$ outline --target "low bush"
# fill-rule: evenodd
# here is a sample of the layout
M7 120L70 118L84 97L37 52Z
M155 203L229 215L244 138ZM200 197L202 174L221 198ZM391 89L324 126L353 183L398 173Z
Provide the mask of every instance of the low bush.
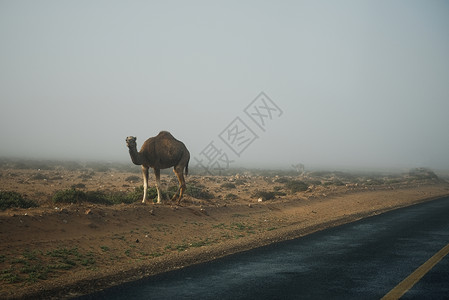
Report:
M34 201L23 198L20 194L16 192L6 191L0 191L0 209L3 210L10 208L25 208L38 207L38 204Z
M308 189L308 185L305 182L297 180L291 180L286 183L285 186L286 189L290 190L291 193L297 193L295 192L305 191Z
M307 183L309 185L313 185L317 186L322 185L322 182L319 180L308 180Z
M380 178L373 178L375 179L370 179L365 182L365 185L371 186L376 185L380 185L384 184L384 180Z
M229 193L223 197L225 198L223 199L228 200L234 200L238 198L238 196L232 193Z
M274 192L276 196L286 196L287 194L286 193L279 190Z
M344 186L345 184L345 183L338 179L337 179L333 181L333 184L336 186ZM382 181L381 185L383 183Z
M228 182L221 184L222 189L223 188L232 189L236 188L236 185L235 184L230 182Z
M48 176L40 173L38 173L34 174L32 177L31 175L31 179L36 180L48 180Z
M186 192L186 194L190 196L198 199L209 200L214 198L214 194L210 192L205 188L203 186L199 186L187 185Z
M84 194L86 194L86 202L94 203L95 204L99 204L110 205L114 204L113 199L113 194L109 195L107 195L103 192L99 191L88 191Z
M85 202L99 204L110 205L123 203L128 204L142 200L143 196L143 186L139 186L130 192L111 192L109 193L101 191L88 191L86 192L73 187L69 189L57 191L53 196L52 199L54 203L70 203L77 204ZM214 198L214 195L205 188L200 186L187 185L186 194L195 198L208 200ZM166 190L161 190L161 197L164 199L170 199L175 195L178 190L178 186L171 186ZM153 200L157 199L157 190L154 186L148 188L147 199Z
M259 191L255 191L252 195L253 198L262 198L264 200L270 200L275 198L276 194L276 192L268 191L263 191L257 190Z
M95 172L91 171L93 172L84 173L78 176L79 179L85 180L92 179L95 174Z
M127 204L135 202L139 200L142 200L143 196L143 185L140 186L135 188L134 191L126 193L125 197L120 197L120 199L119 199L114 200L114 203L127 203ZM153 199L157 196L157 192L155 187L148 189L148 193L147 195L149 199ZM115 196L118 198L117 195Z
M137 201L143 199L143 188L142 186L129 193L123 192L114 192L108 193L101 191L88 191L86 192L72 188L72 189L57 191L53 196L53 202L58 203L79 203L86 202L98 204L110 205L124 203L129 204ZM153 192L151 188L148 195L150 199L156 197L157 195L155 187Z
M236 184L234 185L244 185L247 181L244 179L236 179L234 183Z
M284 177L280 177L274 180L275 183L280 183L284 184L289 182L290 180L288 178Z
M135 175L130 175L132 176L128 176L126 179L125 177L125 181L130 182L138 182L143 179L140 179L142 178Z
M87 196L85 192L72 188L70 189L62 190L58 191L54 194L52 198L53 202L58 203L77 203L86 202L87 200Z
M70 187L73 189L82 189L86 188L86 185L82 183L78 183L73 185Z

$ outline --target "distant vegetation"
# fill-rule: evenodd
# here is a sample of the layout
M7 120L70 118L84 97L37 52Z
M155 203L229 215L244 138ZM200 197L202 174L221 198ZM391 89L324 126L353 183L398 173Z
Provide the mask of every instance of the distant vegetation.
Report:
M222 189L223 188L230 189L235 189L236 187L236 185L235 184L230 182L228 182L221 184Z
M112 162L90 161L86 162L78 161L50 160L26 159L20 159L0 157L0 168L14 169L53 170L64 169L70 171L79 170L87 174L80 175L89 177L96 172L107 172L114 171L127 172L141 174L141 168L132 164L131 162ZM269 170L265 169L245 168L230 168L222 170L222 176L229 176L237 174L251 174L252 176L277 177L281 181L289 180L288 177L294 177L298 176L298 172L290 169L275 169ZM310 171L303 173L310 177L331 178L338 178L343 182L348 181L352 182L358 178L375 177L386 177L380 173L364 172L323 171ZM438 176L431 170L427 168L416 168L411 170L408 175L417 179L438 179ZM194 175L206 175L204 169L193 166L189 167L189 174ZM165 169L160 171L163 174L171 174L171 170ZM237 185L243 184L239 178L234 183ZM135 177L134 179L129 181L135 181Z
M34 201L23 198L23 196L16 192L6 191L0 191L0 209L3 210L10 208L25 208L38 207L38 204Z
M414 168L416 169L412 169L409 173L409 176L416 179L426 180L439 180L438 176L432 171L430 169L424 168Z
M223 170L222 176L232 176L224 181L222 177L214 176L206 176L202 178L214 182L221 183L218 191L228 190L223 195L225 200L233 200L239 197L235 191L249 191L254 177L262 178L269 184L275 184L272 189L253 191L251 196L265 200L275 199L277 196L315 190L319 185L321 190L328 187L346 186L352 189L359 188L372 188L383 185L397 185L418 183L423 181L430 182L440 182L439 177L431 170L427 168L416 168L402 174L359 172L325 171L308 171L301 174L293 170L272 170L237 168ZM47 181L58 180L62 178L63 170L72 171L77 171L77 178L84 182L101 173L116 171L131 173L123 181L133 183L141 182L140 167L135 166L131 163L87 162L14 159L0 158L0 169L23 169L36 170L36 172L30 172L29 179ZM107 205L140 202L143 196L143 186L140 186L129 192L117 191L87 191L87 184L75 181L71 188L55 192L52 197L53 203L93 203ZM36 201L30 200L16 192L0 191L0 210L11 208L26 208L39 206ZM193 177L187 183L185 194L197 199L210 200L216 197L208 188ZM171 199L178 190L177 181L170 183L168 188L160 190L164 199ZM148 188L148 199L155 201L157 194L157 189L153 186ZM189 175L202 174L204 170L191 166ZM11 176L18 176L11 172L0 172L0 177ZM53 170L57 172L39 172L38 170ZM171 174L171 170L167 169L162 172Z
M136 173L140 173L141 169L131 163L107 162L91 162L69 161L47 160L25 159L0 158L0 167L4 168L15 169L47 170L55 170L64 169L68 171L72 171L79 170L89 172L101 172L118 171Z

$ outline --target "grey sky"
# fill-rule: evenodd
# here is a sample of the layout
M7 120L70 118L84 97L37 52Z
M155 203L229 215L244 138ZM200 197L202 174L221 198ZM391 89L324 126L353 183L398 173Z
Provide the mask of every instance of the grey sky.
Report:
M0 1L0 156L76 159L130 160L124 140L129 135L137 136L138 145L161 130L168 130L188 146L193 160L212 140L238 164L265 167L288 167L293 163L302 162L307 166L404 168L423 166L441 169L449 169L449 19L449 2L445 1L92 1ZM237 158L217 136L239 115L259 137ZM270 121L265 132L246 119L243 110L262 90L284 111L281 116Z

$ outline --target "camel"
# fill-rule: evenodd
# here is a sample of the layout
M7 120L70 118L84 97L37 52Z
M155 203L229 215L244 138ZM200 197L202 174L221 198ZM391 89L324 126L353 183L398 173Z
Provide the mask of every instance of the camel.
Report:
M141 165L142 169L144 189L144 193L142 203L145 203L147 196L149 169L150 167L154 169L156 179L157 199L157 203L161 203L160 182L160 170L172 167L179 181L179 186L178 190L172 199L174 201L179 192L178 203L179 206L186 188L185 180L183 174L184 168L186 176L188 173L188 165L190 157L190 154L185 145L176 139L167 131L161 131L157 136L149 138L143 144L139 153L137 150L136 137L131 136L127 137L126 141L132 161L135 165Z

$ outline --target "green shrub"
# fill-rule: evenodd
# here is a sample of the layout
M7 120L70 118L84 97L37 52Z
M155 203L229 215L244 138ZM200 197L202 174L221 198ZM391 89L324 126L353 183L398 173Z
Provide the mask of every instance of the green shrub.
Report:
M85 180L92 179L95 174L95 172L91 172L89 173L85 173L78 176L78 178L83 180L83 181Z
M82 189L86 188L86 185L82 183L78 183L73 185L70 187L73 189Z
M127 203L127 204L135 202L143 199L144 190L143 185L140 186L135 188L135 190L131 192L126 193L123 197L118 203ZM164 199L171 199L173 196L177 191L177 187L175 186L170 186L167 191L161 189L161 197ZM147 199L156 201L157 197L157 190L155 186L153 186L148 188L147 193Z
M101 191L89 191L85 192L74 188L58 191L53 195L52 199L54 203L79 203L86 202L98 204L110 205L123 203L128 204L142 200L143 196L143 186L139 186L132 191L127 193L125 192L112 192L108 193ZM188 185L186 190L186 194L199 199L211 199L215 196L204 188L196 186L192 186ZM178 190L178 186L170 186L167 191L161 189L161 197L164 199L171 199ZM148 188L147 199L153 200L157 199L157 190L154 186Z
M322 184L323 183L319 180L308 180L307 183L309 185L313 185L318 186Z
M285 186L291 193L295 193L301 191L305 191L308 189L308 185L305 182L297 180L293 180L286 183Z
M214 195L205 188L201 186L199 186L187 185L186 192L186 194L193 197L198 199L209 200L214 198Z
M125 177L125 181L130 182L138 182L143 179L140 179L142 178L135 175L130 175L132 176L128 176L126 179Z
M275 192L269 191L255 191L252 196L254 197L252 198L262 198L264 200L270 200L275 198L276 194Z
M230 189L236 188L236 185L235 184L230 182L227 182L220 185L222 186L220 187Z
M79 203L87 201L87 196L85 192L78 190L71 188L73 189L69 189L58 191L54 194L52 198L53 202L58 203Z
M333 184L337 186L344 186L345 184L345 183L338 179L337 179L333 181Z
M238 196L234 194L230 193L226 194L228 195L225 195L224 199L227 200L234 200L238 198Z
M107 195L103 192L99 191L89 191L87 192L86 193L86 201L91 203L100 204L111 205L115 203L112 201L113 197L113 194L109 195Z
M3 210L10 208L25 208L38 207L38 204L34 201L23 198L20 194L16 192L4 191L0 191L0 209Z
M244 179L236 179L234 183L236 184L234 185L244 185L247 181Z
M34 174L32 177L31 175L31 179L36 180L48 180L48 176L40 173L38 173Z
M284 196L288 195L284 192L277 190L279 191L276 191L273 193L277 196Z
M86 202L98 204L110 205L124 203L129 204L137 201L143 199L143 186L142 186L129 193L121 192L115 192L107 193L100 191L88 191L86 192L74 189L70 189L58 191L54 194L53 199L54 203L77 203ZM157 194L155 187L153 192L152 189L149 189L149 195L150 199L155 197Z
M126 200L130 202L125 202L126 203L134 202L140 200L138 199L142 200L144 191L143 186L143 185L140 186L135 188L134 191L126 193ZM154 187L154 192L152 189L148 189L148 192L150 196L150 198L157 194L156 190Z
M289 182L290 180L288 178L284 177L280 177L276 179L275 178L274 182L279 183L280 183L284 184Z
M380 185L384 184L384 180L383 179L375 178L374 179L370 179L365 182L365 185L373 186L374 185Z

